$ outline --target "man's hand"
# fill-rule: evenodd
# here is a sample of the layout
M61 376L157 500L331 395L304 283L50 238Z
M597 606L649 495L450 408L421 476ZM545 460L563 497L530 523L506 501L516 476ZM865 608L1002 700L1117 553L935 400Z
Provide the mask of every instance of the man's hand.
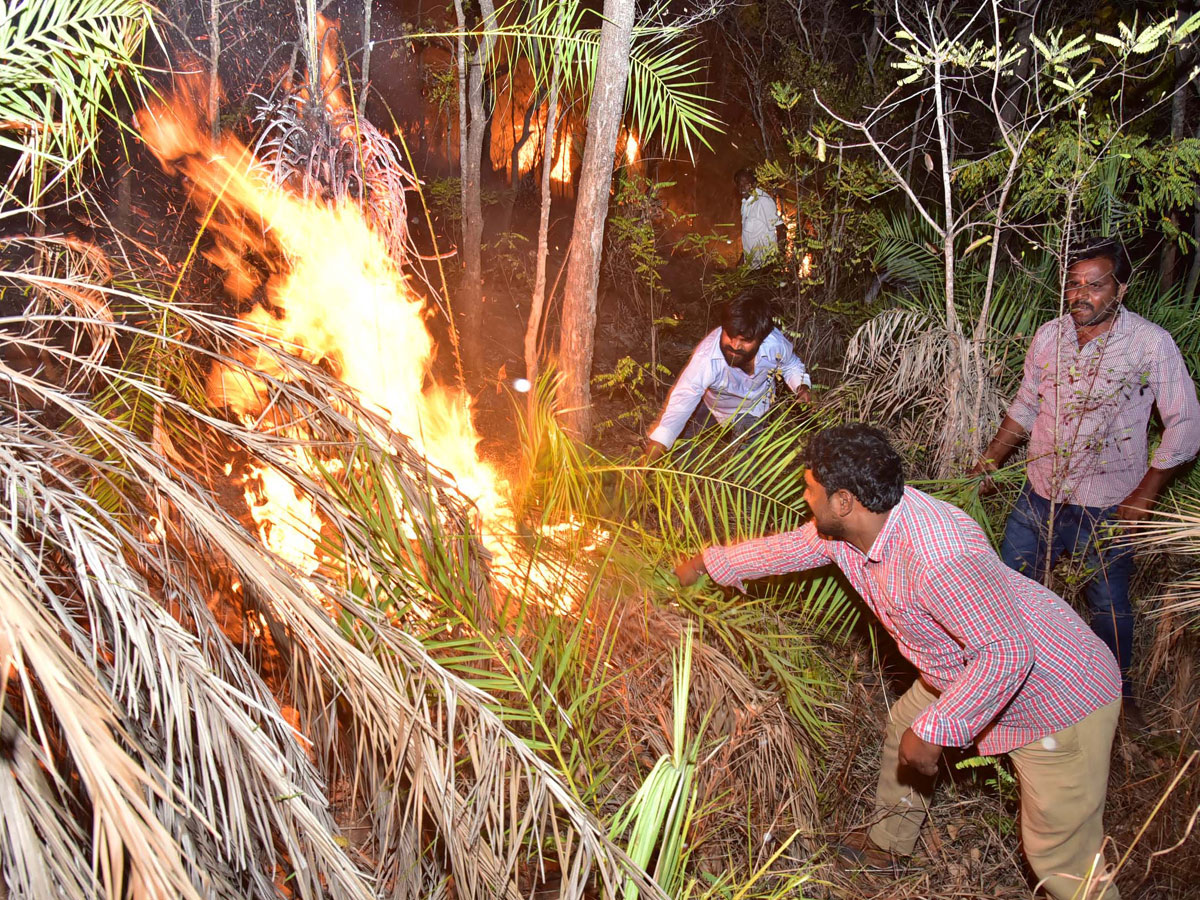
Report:
M1006 414L995 435L985 450L981 459L967 473L973 476L984 476L979 487L979 496L988 496L996 492L997 488L991 476L1008 458L1014 450L1027 435L1026 429L1010 416Z
M1136 522L1145 520L1150 517L1154 504L1154 499L1142 495L1135 491L1120 503L1116 511L1116 517L1123 522Z
M652 465L665 455L667 451L666 446L653 440L648 440L643 455L643 465Z
M802 385L796 389L795 394L796 397L799 402L806 405L812 403L811 387L804 385Z
M674 572L683 587L690 586L696 583L701 576L708 574L701 554L697 554L691 558L681 562L675 567Z
M998 468L995 462L988 458L982 458L967 471L967 475L973 477L981 477L978 492L982 498L996 493L998 488L991 476Z
M938 761L943 750L941 746L928 742L919 737L910 727L903 733L899 748L899 763L912 768L923 775L930 776L937 775Z
M1130 494L1119 504L1115 517L1124 522L1132 522L1143 521L1149 517L1158 498L1178 468L1163 469L1150 467L1143 478Z

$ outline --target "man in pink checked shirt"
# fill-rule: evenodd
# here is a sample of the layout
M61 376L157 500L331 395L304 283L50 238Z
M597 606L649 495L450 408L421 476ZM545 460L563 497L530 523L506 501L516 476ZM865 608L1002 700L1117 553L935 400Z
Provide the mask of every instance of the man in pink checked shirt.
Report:
M1135 619L1128 588L1134 570L1133 547L1121 538L1125 523L1147 518L1172 475L1195 456L1200 445L1200 404L1183 356L1169 333L1122 306L1133 269L1122 246L1112 239L1087 241L1071 254L1064 284L1065 314L1038 328L1026 356L1022 384L997 432L972 472L988 477L1028 435L1027 480L1006 525L999 553L1007 565L1043 582L1062 554L1077 556L1083 564L1091 626L1118 659L1123 673L1124 715L1130 730L1141 730L1145 722L1134 700L1131 676ZM1147 430L1152 407L1157 407L1164 427L1160 444L1149 453ZM983 481L981 492L993 490L990 480Z
M891 707L886 728L873 824L868 834L851 835L838 851L875 866L912 853L928 810L928 795L943 747L977 745L982 754L1009 753L1020 782L1022 845L1033 872L1055 900L1082 896L1081 883L1096 885L1088 897L1118 900L1116 887L1102 883L1103 818L1111 745L1120 709L1121 673L1110 650L1066 603L1045 587L1002 564L979 525L959 509L905 485L901 459L880 431L860 423L829 428L813 436L805 452L806 499L814 519L798 530L724 547L712 547L675 568L681 584L692 584L704 573L720 584L742 589L744 581L836 563L921 675L908 692Z

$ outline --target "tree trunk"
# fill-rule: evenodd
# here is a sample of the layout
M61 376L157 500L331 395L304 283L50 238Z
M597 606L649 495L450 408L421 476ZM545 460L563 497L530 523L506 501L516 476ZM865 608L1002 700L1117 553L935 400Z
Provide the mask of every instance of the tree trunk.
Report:
M361 73L361 83L358 107L359 116L365 116L369 84L369 76L371 52L372 47L371 32L373 5L373 0L363 0L364 19L363 28L363 59Z
M210 68L208 105L207 109L212 140L216 143L220 134L219 114L220 107L219 59L221 50L220 21L220 0L210 0L209 9L209 62Z
M562 378L560 396L566 429L578 439L587 440L591 427L590 374L593 356L597 293L605 222L614 165L614 150L623 112L636 0L605 0L593 91L589 111L586 143L577 192L577 199L565 291L559 356Z
M466 24L461 0L455 0L455 12L461 34L458 49L460 103L460 158L462 218L462 246L463 274L459 296L464 330L462 345L471 366L481 361L482 293L481 248L483 225L481 194L481 160L487 121L484 100L484 80L494 38L485 34L480 36L475 51L466 59L465 36ZM483 31L494 26L495 10L492 0L481 0L480 6L483 13Z
M548 230L552 199L551 190L551 178L554 162L554 146L558 111L559 89L559 64L556 59L551 77L546 124L544 131L544 137L541 179L541 199L535 279L531 300L531 307L524 338L524 356L526 367L526 376L533 386L529 393L527 412L531 425L536 401L536 389L540 366L539 351L539 338L545 302L546 274L548 251Z
M1178 75L1172 100L1171 135L1174 141L1179 142L1184 136L1187 107L1189 72L1191 65L1191 55L1181 52L1177 56L1176 64ZM1160 288L1164 293L1172 288L1177 279L1178 251L1176 240L1169 236L1160 258L1160 269L1159 274ZM1172 211L1169 219L1176 230L1183 228L1182 212Z

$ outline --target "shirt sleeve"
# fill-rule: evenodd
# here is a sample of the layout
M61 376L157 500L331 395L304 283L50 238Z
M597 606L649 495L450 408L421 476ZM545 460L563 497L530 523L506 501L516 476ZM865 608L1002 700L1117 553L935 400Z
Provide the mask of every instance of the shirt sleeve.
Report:
M943 746L966 747L997 717L1021 687L1032 668L1035 656L1034 644L1024 624L1000 559L991 553L978 553L958 558L928 575L921 594L923 607L960 646L966 670L914 722L911 729L924 740Z
M703 559L708 575L719 584L744 590L744 582L767 576L807 570L831 563L833 559L826 549L826 542L817 535L815 524L811 522L799 529L728 546L713 546L703 551Z
M659 419L648 438L669 449L682 431L686 423L696 408L711 381L711 368L708 357L697 347L688 363L680 374L669 395Z
M1168 334L1164 334L1159 352L1155 354L1155 363L1151 371L1151 387L1164 427L1162 441L1154 452L1151 464L1156 468L1169 469L1187 462L1195 457L1200 447L1200 409L1195 386L1178 347Z
M1007 411L1007 415L1024 428L1027 432L1031 431L1037 415L1040 402L1038 389L1040 380L1043 374L1040 359L1044 330L1039 330L1035 335L1025 356L1022 382L1017 393Z

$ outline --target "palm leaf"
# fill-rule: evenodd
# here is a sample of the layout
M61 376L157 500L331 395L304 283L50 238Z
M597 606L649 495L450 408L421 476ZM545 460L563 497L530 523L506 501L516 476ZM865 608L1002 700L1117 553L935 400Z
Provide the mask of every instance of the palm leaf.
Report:
M115 89L124 93L128 87L144 87L136 57L146 32L154 33L153 6L144 0L12 0L0 15L0 146L19 152L21 160L13 170L13 176L29 175L29 193L21 208L32 209L44 192L47 171L70 180L94 149L99 119L110 116ZM15 183L10 179L4 193L14 200Z

